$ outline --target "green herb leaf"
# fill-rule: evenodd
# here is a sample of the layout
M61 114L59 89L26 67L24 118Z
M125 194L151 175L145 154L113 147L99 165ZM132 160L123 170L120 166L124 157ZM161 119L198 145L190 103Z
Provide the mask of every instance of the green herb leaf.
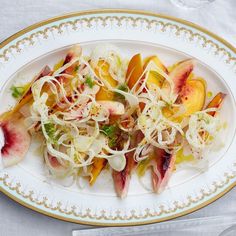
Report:
M125 84L121 84L116 88L119 90L126 92L128 92L128 86ZM115 92L115 100L120 101L120 100L124 100L125 99L124 95L121 94L117 92Z
M110 138L113 138L115 135L117 128L115 125L104 125L101 130L102 130L104 134Z
M118 86L118 89L125 92L128 92L128 86L126 84L122 84Z
M79 66L77 64L74 69L74 72L77 72L79 70Z
M55 134L56 130L56 128L54 124L50 123L45 123L44 126L46 132L48 136L51 140L51 141L56 142L57 138Z
M104 125L101 129L102 132L107 136L109 140L108 143L110 147L114 147L116 144L116 142L118 137L117 133L118 135L118 127L115 125Z
M88 88L93 88L94 84L94 83L91 77L87 75L86 78L85 83L90 87Z
M109 138L109 142L108 143L110 147L114 147L116 144L117 137L112 137L114 138Z
M11 87L12 95L14 98L20 98L25 92L27 88L27 86L13 86Z

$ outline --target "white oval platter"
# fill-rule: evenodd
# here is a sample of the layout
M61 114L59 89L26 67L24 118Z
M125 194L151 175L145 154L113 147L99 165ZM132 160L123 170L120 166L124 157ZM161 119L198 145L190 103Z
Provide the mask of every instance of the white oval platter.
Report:
M220 115L229 125L221 136L224 141L224 147L216 152L212 152L208 156L210 168L204 172L192 169L185 169L177 168L166 190L162 194L157 195L143 188L134 174L131 181L129 193L126 199L118 199L115 194L110 173L105 170L92 188L87 186L80 190L77 186L65 187L54 181L50 181L45 177L42 157L35 152L36 144L32 143L31 148L26 157L20 164L9 168L0 170L0 190L19 203L43 214L68 221L94 225L136 225L163 221L192 212L214 201L235 186L236 180L236 147L235 130L236 113L235 108L236 86L236 50L227 42L206 30L188 22L170 17L151 13L125 10L100 10L94 11L74 13L45 21L32 26L14 35L0 44L0 113L6 110L16 102L11 97L9 89L13 83L20 80L29 81L45 64L52 65L63 56L71 45L80 43L85 53L89 53L97 44L106 43L112 43L119 47L121 52L129 57L140 51L143 56L157 53L168 66L178 60L191 57L197 59L196 73L206 79L211 92L221 91L228 94Z

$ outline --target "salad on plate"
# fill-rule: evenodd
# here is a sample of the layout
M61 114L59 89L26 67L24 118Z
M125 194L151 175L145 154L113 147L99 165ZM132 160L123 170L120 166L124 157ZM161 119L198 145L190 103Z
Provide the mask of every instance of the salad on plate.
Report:
M88 55L83 55L82 48L78 45L73 46L64 58L58 61L52 69L46 65L30 83L22 85L15 85L11 87L12 96L18 101L14 107L0 116L0 147L3 166L8 167L21 162L27 154L32 138L41 138L41 154L50 177L58 179L64 179L71 176L75 182L82 178L88 180L90 185L94 185L101 172L105 169L110 169L117 195L122 198L127 195L131 176L136 173L140 179L149 171L151 172L152 188L154 192L160 193L165 189L173 171L177 168L180 163L187 163L192 167L207 167L206 153L213 150L225 124L217 115L226 95L220 91L212 97L210 102L206 104L207 90L207 82L195 74L196 61L190 58L176 63L167 67L157 55L151 55L143 59L140 53L128 58L124 57L115 45L99 45Z

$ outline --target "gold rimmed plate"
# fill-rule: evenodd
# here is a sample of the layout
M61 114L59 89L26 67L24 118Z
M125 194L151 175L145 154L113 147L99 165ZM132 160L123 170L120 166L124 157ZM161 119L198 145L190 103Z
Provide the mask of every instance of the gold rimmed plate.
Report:
M123 10L98 10L70 14L53 18L31 26L14 35L0 44L0 68L1 76L0 85L1 113L15 103L10 94L9 89L16 80L29 80L46 64L51 66L63 56L71 45L80 43L85 53L89 53L96 45L109 42L118 46L123 54L129 56L140 51L144 56L157 53L167 65L179 60L191 57L197 59L196 73L205 78L212 92L221 91L227 94L225 104L220 115L229 124L223 135L224 147L219 151L209 154L209 169L203 173L197 170L177 168L171 179L167 189L159 195L142 188L135 174L131 181L129 194L126 199L120 199L116 197L109 171L104 172L92 188L88 187L81 189L75 186L64 187L55 181L48 182L44 174L42 158L34 152L34 142L26 157L19 165L0 170L0 187L1 191L19 203L44 214L60 219L73 222L95 225L136 225L164 221L192 212L212 202L234 187L236 178L235 102L236 88L235 76L236 72L236 49L221 38L194 24L172 17L146 12Z

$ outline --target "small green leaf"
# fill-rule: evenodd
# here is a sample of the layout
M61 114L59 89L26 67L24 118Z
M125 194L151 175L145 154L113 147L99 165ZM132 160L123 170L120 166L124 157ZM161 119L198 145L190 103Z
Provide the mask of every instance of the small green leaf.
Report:
M112 137L114 138L110 138L108 143L110 147L114 147L116 144L117 137Z
M13 86L11 87L12 95L14 98L19 98L24 94L28 87L29 86Z
M128 92L128 86L125 84L120 84L118 87L119 90L126 92Z
M128 86L125 84L121 84L116 88L119 90L126 92L128 92ZM117 101L122 100L124 100L125 99L124 95L121 94L117 92L115 92L115 100L119 100Z
M77 64L74 69L74 72L77 72L79 70L79 66Z
M45 123L44 126L46 132L48 136L51 140L51 141L56 142L57 138L55 134L56 130L56 128L54 124L50 123Z
M107 136L109 140L108 143L110 147L114 147L116 144L116 143L118 136L117 137L118 127L115 125L104 125L101 129L102 132Z
M94 84L94 83L92 79L88 74L86 77L85 83L90 87L88 88L93 88Z
M102 130L104 134L110 138L113 138L116 132L117 128L116 126L112 125L104 125L101 130Z

